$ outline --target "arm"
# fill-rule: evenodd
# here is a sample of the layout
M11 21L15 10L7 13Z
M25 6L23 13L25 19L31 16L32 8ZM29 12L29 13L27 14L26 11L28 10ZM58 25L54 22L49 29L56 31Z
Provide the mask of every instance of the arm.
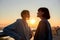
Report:
M33 32L31 30L29 26L29 32L30 34L29 35L31 39L32 37Z
M16 22L12 24L3 29L3 32L9 36L13 37L15 40L18 40L22 37L16 33L15 30L16 26Z
M16 40L20 39L21 37L13 31L9 29L8 30L4 29L4 33L13 38Z

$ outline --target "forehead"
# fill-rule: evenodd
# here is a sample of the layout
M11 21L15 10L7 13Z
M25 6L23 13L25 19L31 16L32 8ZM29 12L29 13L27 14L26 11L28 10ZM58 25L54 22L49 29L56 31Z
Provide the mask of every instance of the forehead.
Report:
M25 15L30 15L30 13L28 12L26 12Z
M37 12L44 12L40 10L40 11Z

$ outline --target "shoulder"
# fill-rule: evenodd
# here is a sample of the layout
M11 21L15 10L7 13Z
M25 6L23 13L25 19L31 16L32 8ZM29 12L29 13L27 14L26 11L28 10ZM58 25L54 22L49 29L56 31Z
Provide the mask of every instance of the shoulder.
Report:
M41 29L43 29L43 27L47 26L46 25L44 21L42 20L39 22L38 29L42 28Z
M47 27L51 27L51 26L48 20L42 20L41 23L41 25L47 28Z
M22 20L23 19L17 19L16 22L20 22L21 24Z
M23 20L21 19L17 19L16 22L17 24L22 25L23 25Z
M39 22L45 24L49 23L48 20L42 20Z
M46 21L45 20L41 20L39 23L39 24L43 24L42 25L46 23Z
M43 27L41 26L46 27L48 25L48 21L46 20L42 20L39 22L39 26L40 26Z
M23 19L18 19L15 21L21 21Z

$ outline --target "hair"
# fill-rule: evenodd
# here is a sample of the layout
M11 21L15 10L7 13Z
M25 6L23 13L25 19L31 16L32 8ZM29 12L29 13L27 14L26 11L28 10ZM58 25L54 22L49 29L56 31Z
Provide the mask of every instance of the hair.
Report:
M42 7L37 10L40 11L44 12L45 13L41 16L47 19L50 19L50 14L48 8L44 7Z
M29 14L29 11L27 10L23 10L21 13L21 17L23 17L23 15L28 14Z

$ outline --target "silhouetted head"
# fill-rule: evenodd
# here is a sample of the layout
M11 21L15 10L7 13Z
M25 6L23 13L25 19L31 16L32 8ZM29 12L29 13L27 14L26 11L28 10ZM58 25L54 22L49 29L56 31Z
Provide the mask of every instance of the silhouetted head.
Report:
M42 7L38 9L37 17L48 19L50 19L50 16L48 8L44 7Z
M21 17L24 19L28 20L30 17L29 11L27 10L23 10L21 13Z

